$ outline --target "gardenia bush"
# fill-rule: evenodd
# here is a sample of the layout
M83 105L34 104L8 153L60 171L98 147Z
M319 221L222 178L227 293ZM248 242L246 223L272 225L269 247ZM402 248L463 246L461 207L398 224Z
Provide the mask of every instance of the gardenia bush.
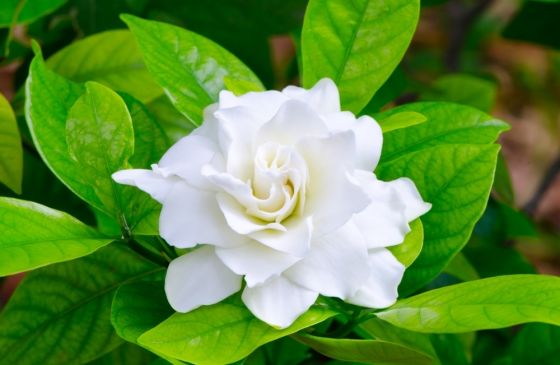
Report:
M0 197L0 274L4 276L29 271L0 315L0 363L5 364L84 364L105 359L121 348L156 364L265 364L264 351L278 357L310 348L330 359L375 364L443 364L433 334L459 333L506 327L527 322L560 323L560 279L543 275L514 275L488 278L439 287L429 285L465 245L486 206L492 186L500 146L494 142L509 125L469 106L442 102L411 103L373 114L365 108L401 61L416 28L420 5L418 0L373 1L311 0L306 11L299 52L302 85L266 91L258 77L234 55L205 37L173 25L122 14L130 31L107 31L75 43L45 60L37 42L25 86L25 119L35 148L52 173L95 212L97 227L90 226L69 215L30 201ZM141 54L144 63L128 82L119 77L76 81L64 66L88 49L100 63L111 59L112 54L97 54L89 45L120 41L130 47L130 55ZM151 103L159 98L178 113L193 132L171 141ZM7 102L1 104L19 142L15 119ZM17 182L2 181L17 190Z

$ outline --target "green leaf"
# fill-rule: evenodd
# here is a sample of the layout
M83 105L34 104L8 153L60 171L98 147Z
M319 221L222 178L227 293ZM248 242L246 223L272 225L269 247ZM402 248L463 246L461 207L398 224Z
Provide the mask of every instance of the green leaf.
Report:
M122 208L129 202L121 202L120 186L111 180L111 174L126 167L126 163L134 152L134 134L131 117L123 100L114 92L106 87L94 82L89 82L85 84L86 90L84 94L78 98L68 112L66 127L66 137L70 155L81 167L81 178L90 181L95 194L103 204L106 212L110 213L114 216L119 216L122 212Z
M417 219L410 224L411 230L406 236L404 241L401 244L394 246L387 247L399 261L404 265L408 267L414 262L419 255L422 249L423 245L424 236L423 227L421 220Z
M424 365L433 364L433 359L428 355L408 347L382 340L369 340L339 339L319 337L308 335L297 335L296 339L312 348L316 351L331 358L346 361L351 361L369 364L382 365L398 365L402 364L413 365Z
M421 114L416 112L402 112L400 113L393 114L388 117L384 119L379 119L378 122L380 125L383 132L384 133L399 129L404 128L423 123L428 119Z
M87 365L134 365L149 364L156 359L156 356L141 348L132 344L125 343L106 355L91 362L87 363Z
M135 36L149 71L163 88L176 108L182 113L196 126L201 125L203 114L203 109L217 100L219 92L225 89L224 77L228 77L230 80L241 80L245 83L253 83L255 90L263 90L262 85L256 76L240 61L233 55L215 43L199 35L184 29L164 23L145 20L129 15L121 16Z
M5 276L33 269L53 263L70 260L87 255L106 245L112 241L69 215L35 203L9 198L0 198L0 255L0 276Z
M63 5L68 0L43 0L39 1L27 0L3 0L0 3L0 28L8 27L12 24L12 20L16 24L28 23L43 16L52 12ZM14 18L19 10L19 14L15 20ZM21 6L21 10L17 8Z
M468 360L462 343L459 335L453 334L434 334L430 336L434 347L442 364L463 365L468 365L472 364Z
M111 315L111 321L118 335L122 338L133 343L137 343L138 338L144 333L156 326L174 313L173 309L168 304L163 288L163 282L143 282L124 285L119 288L113 300Z
M137 98L143 102L148 102L163 94L163 91L148 72L143 62L142 56L133 35L127 30L114 30L96 34L73 43L57 52L46 61L48 67L58 74L75 82L95 81L108 86L117 91L125 92Z
M560 356L560 327L539 323L532 323L523 326L523 327L516 336L512 344L509 352L512 359L511 365L556 365Z
M122 284L150 278L161 274L164 269L146 261L124 246L113 244L85 258L43 268L28 274L19 286L0 315L0 357L5 364L31 365L76 364L91 361L111 351L121 344L122 340L116 335L109 321L111 302L116 289Z
M21 194L23 168L23 153L22 146L15 116L9 103L1 93L0 96L0 183L4 184L16 193Z
M493 144L500 132L508 128L507 124L492 118L475 109L455 104L435 103L417 103L396 108L382 114L388 116L405 111L415 111L427 117L427 122L407 128L389 132L384 135L384 149L376 172L382 180L391 180L404 176L411 178L426 201L432 203L432 208L422 219L424 230L424 246L418 258L406 272L399 289L401 295L410 294L426 284L437 275L466 243L475 224L482 214L486 205L492 184L499 146Z
M374 339L396 344L406 347L425 354L437 360L437 356L434 348L428 335L410 331L392 325L378 318L372 318L358 325L356 332L366 339Z
M138 345L143 346L138 343L138 339L142 334L155 327L174 313L173 309L169 305L165 295L163 282L145 282L128 284L120 287L114 297L111 312L111 322L118 335L125 340ZM182 362L169 358L165 359L172 364L182 364Z
M419 16L420 0L410 0L377 1L373 0L311 0L306 11L302 34L303 70L303 86L309 88L322 78L329 77L338 85L341 97L342 109L358 113L366 106L375 93L391 75L403 56L412 38Z
M542 275L512 275L495 277L468 282L429 291L416 296L401 300L387 310L377 313L378 317L394 325L414 331L432 333L455 333L507 327L528 322L542 322L551 324L560 325L560 278Z
M162 95L146 105L146 107L153 116L158 122L164 130L166 134L171 141L176 142L183 137L189 134L196 126L192 124L189 120L174 107L166 95Z
M237 296L214 305L201 307L193 311L184 314L176 313L156 327L142 335L139 339L139 343L150 349L177 359L202 365L207 364L222 364L231 363L244 358L260 346L274 340L294 333L302 329L321 322L337 314L323 306L315 306L296 320L293 325L285 329L279 330L273 328L254 317Z
M462 281L469 281L476 280L480 279L480 277L475 269L468 260L462 252L457 253L445 268L444 272L454 276L458 279Z
M131 154L131 145L138 149L139 156L133 155L129 159L144 164L160 152L162 143L159 141L161 133L156 131L158 127L149 126L149 117L142 115L145 111L129 99L134 117L133 121L139 132L133 132L126 106L118 95L103 86L93 83L95 90L103 90L102 103L98 109L107 113L104 120L96 117L89 111L89 119L81 121L87 129L87 134L76 131L77 135L67 142L66 131L69 112L80 97L82 106L87 114L86 104L88 96L83 96L85 89L82 85L67 80L47 69L39 50L35 47L37 54L31 64L26 86L26 119L36 147L43 160L59 179L77 195L98 210L124 223L122 213L129 229L134 230L144 219L157 213L158 205L145 194L134 188L116 185L110 175L120 167L127 167L126 160ZM130 134L149 133L150 129L155 133L151 136L145 136L136 141ZM98 123L104 123L93 130L88 128ZM150 144L142 145L140 141L147 141L151 138ZM118 130L123 134L117 135L110 134ZM120 159L114 153L119 148ZM120 141L120 146L114 145L115 141ZM102 135L103 130L111 135ZM81 146L80 139L86 144ZM113 131L102 128L113 128ZM92 139L84 139L86 135ZM79 116L82 120L85 114Z
M496 95L496 86L493 82L469 75L465 74L453 74L446 75L438 79L431 85L431 89L429 89L420 95L420 100L433 101L442 101L458 103L474 107L486 112L490 111L495 103Z

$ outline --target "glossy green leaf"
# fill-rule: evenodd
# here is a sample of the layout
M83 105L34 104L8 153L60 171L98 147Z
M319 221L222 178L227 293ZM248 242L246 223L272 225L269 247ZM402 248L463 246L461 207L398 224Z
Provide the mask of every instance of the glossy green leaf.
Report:
M428 119L421 114L416 112L402 112L400 113L393 114L388 117L384 119L377 120L380 125L383 132L384 133L399 129L404 128L423 123Z
M560 357L560 327L539 323L533 323L522 326L523 327L516 336L509 351L512 360L511 365L555 365Z
M9 198L0 198L0 259L0 276L5 276L33 269L53 263L70 260L87 255L110 243L112 239L104 236L69 215L35 203Z
M86 90L82 85L67 80L48 70L37 48L37 55L32 62L26 86L26 119L35 144L43 160L61 181L77 195L98 210L118 220L123 224L122 218L126 218L126 225L132 231L147 217L157 213L158 205L144 193L132 187L119 186L113 182L110 175L120 167L127 167L126 157L130 157L130 161L141 161L143 165L133 167L148 167L147 159L151 159L161 152L161 142L157 142L161 133L157 132L157 126L152 128L147 124L155 122L147 117L143 109L129 100L137 132L133 132L130 122L131 117L120 97L105 87L98 84L96 88L105 92L98 110L106 113L102 120L93 115L91 106L88 120L82 120L87 130L86 134L76 131L76 139L69 144L66 137L67 121L70 111L78 99L82 98L82 105L88 96L82 96ZM153 136L145 136L136 141L131 135L154 130ZM120 141L120 160L112 152L116 148L115 141ZM131 155L133 149L138 149L139 156ZM149 145L139 145L139 141L149 141ZM105 164L104 155L111 164ZM123 132L119 135L112 135L117 131ZM89 126L98 126L90 131ZM102 135L102 130L110 135ZM86 115L80 115L81 120ZM131 144L135 145L131 151Z
M450 74L437 79L431 86L431 88L420 94L421 100L430 101L442 101L458 103L474 107L486 112L491 110L495 102L497 92L495 83L490 81L466 74Z
M320 337L308 335L298 335L296 339L312 348L316 351L324 355L334 359L379 365L398 365L402 364L415 365L428 365L434 363L432 358L428 355L408 347L386 341L376 340L339 339Z
M414 331L432 333L454 333L506 327L528 322L542 322L551 324L560 325L560 278L542 275L510 275L477 280L432 290L413 297L401 300L387 310L377 313L378 317L394 325Z
M458 334L433 334L430 336L433 347L434 347L442 364L463 365L472 365L467 358L466 352Z
M138 339L141 335L165 320L174 313L173 309L168 304L164 291L162 282L144 282L125 285L119 288L113 301L111 313L111 321L118 335L129 342L136 343Z
M175 108L167 96L163 95L145 105L145 106L158 122L164 130L166 134L171 141L176 142L183 137L189 134L196 126L191 123L188 119Z
M379 166L376 172L382 180L391 180L404 176L412 178L425 201L432 203L432 208L422 219L424 230L424 246L418 258L407 271L399 289L401 295L409 294L426 284L437 275L466 243L475 224L482 214L486 205L492 184L499 147L493 143L501 132L508 128L507 124L492 118L475 109L457 104L433 103L417 103L400 107L383 114L387 116L405 111L415 111L427 117L427 121L418 125L389 132L384 135L384 148Z
M309 88L322 78L327 77L333 79L340 89L342 109L358 113L365 107L375 93L391 75L403 56L412 38L419 16L420 0L410 0L377 1L372 0L310 0L304 20L302 36L303 68L303 86Z
M4 184L16 193L21 193L22 178L23 170L23 154L19 131L14 113L9 103L1 93L0 95L0 183Z
M70 155L81 167L81 175L86 181L90 181L95 194L103 204L106 211L115 216L122 214L122 207L129 202L121 202L120 186L110 179L111 174L126 167L127 160L134 154L134 132L131 117L123 100L113 91L106 87L94 82L85 83L86 90L84 94L78 98L68 112L66 127L66 138Z
M469 281L481 279L476 270L462 252L457 253L445 268L444 272L454 276L462 281Z
M391 343L397 344L401 346L406 347L425 354L437 361L437 355L430 339L429 335L411 331L391 325L391 324L378 318L372 318L358 325L356 332L365 339L374 339Z
M236 295L215 305L205 306L184 314L176 313L156 327L142 335L139 339L139 343L155 351L177 359L202 365L209 364L223 364L235 362L247 356L261 345L296 332L302 329L321 322L337 314L323 306L315 306L299 318L290 327L280 330L275 329L254 317Z
M126 14L123 19L136 37L148 69L155 79L163 88L176 108L188 118L196 126L201 125L203 114L203 109L217 100L219 92L226 88L223 78L227 77L231 80L242 80L246 83L253 83L255 90L263 90L262 85L256 76L240 61L233 55L212 41L190 31L168 24L140 19Z
M387 247L399 261L404 265L408 267L414 262L419 255L422 249L423 245L424 236L423 227L421 220L417 219L410 224L411 230L406 236L404 242L398 245Z
M4 27L8 27L12 24L12 20L16 24L28 23L34 20L52 12L68 1L66 0L2 0L0 3L0 28ZM16 20L14 18L19 11L19 13Z
M160 281L158 282L145 282L128 284L120 287L114 297L111 312L111 322L117 333L120 337L132 343L139 345L138 339L142 334L155 327L174 313L173 309L169 305L164 292L164 283ZM182 364L182 362L169 358L165 359L172 364Z
M19 286L0 315L0 357L5 364L32 365L77 364L91 361L115 349L123 342L114 331L109 320L112 299L117 288L123 284L153 277L161 274L164 269L145 260L124 246L113 244L85 258L43 268L28 274Z
M163 91L148 72L144 64L140 51L132 33L127 30L114 30L96 34L73 43L57 52L46 61L48 67L60 75L73 81L78 82L95 81L111 87L113 90L125 92L144 102L148 102L163 94Z
M140 365L149 364L157 358L156 356L138 346L132 345L134 344L125 343L106 355L91 362L88 362L87 365Z

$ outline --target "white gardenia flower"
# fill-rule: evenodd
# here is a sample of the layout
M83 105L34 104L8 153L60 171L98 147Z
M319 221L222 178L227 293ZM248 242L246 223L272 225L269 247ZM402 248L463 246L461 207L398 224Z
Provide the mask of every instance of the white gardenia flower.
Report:
M430 209L430 204L424 202L412 181L404 178L389 182L379 181L373 172L381 154L382 132L376 121L367 115L357 118L350 112L341 111L337 86L329 79L322 79L311 90L290 86L281 91L252 92L239 96L223 90L219 96L219 102L206 108L202 125L175 144L151 170L123 170L112 175L115 181L142 189L163 205L160 218L160 234L170 245L180 248L197 248L171 262L166 275L165 288L169 303L177 312L188 312L200 306L214 304L239 291L245 279L242 300L254 315L269 324L281 328L289 326L315 302L319 294L342 299L350 303L373 308L388 307L397 300L397 288L406 269L385 247L402 243L412 221Z

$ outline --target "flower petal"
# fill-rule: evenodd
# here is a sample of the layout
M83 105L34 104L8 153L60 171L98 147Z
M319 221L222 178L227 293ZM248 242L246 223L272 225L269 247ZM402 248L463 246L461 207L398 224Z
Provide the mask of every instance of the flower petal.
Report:
M326 138L310 138L300 141L296 146L306 161L309 172L309 184L306 191L305 215L313 215L315 231L315 235L320 235L332 232L344 225L354 214L360 212L369 205L370 200L357 181L354 181L351 175L355 153L355 145L353 132L348 131L336 133Z
M405 207L405 211L404 213L406 218L409 222L428 212L431 208L431 204L424 202L413 181L408 178L403 177L389 182L384 182L387 184L396 192L399 198L403 203Z
M215 194L196 189L181 181L175 184L164 201L160 219L160 235L171 245L182 248L194 247L195 245L204 243L224 247L230 247L245 243L248 239L237 234L229 228L217 204Z
M202 167L212 161L218 152L218 145L209 139L199 135L190 135L181 139L170 148L164 155L155 168L159 172L164 176L175 175L182 178L192 185L201 188L207 188L208 182L201 174Z
M261 124L270 120L275 115L282 104L289 99L287 96L278 91L270 90L271 91L259 92L249 92L238 97L229 91L221 91L219 97L219 105L221 109L237 107L244 107L249 109L249 111Z
M369 251L369 263L370 273L366 284L358 290L356 294L347 300L350 303L371 308L384 308L394 304L398 296L398 287L404 274L405 268L387 249L381 248Z
M333 233L324 236L317 240L312 242L311 248L306 257L285 271L283 275L295 283L326 296L338 297L344 299L353 295L365 282L369 276L367 250L361 234L353 224L349 223Z
M166 274L165 283L165 291L170 305L178 312L188 312L203 305L208 305L216 303L226 298L241 289L242 277L233 272L218 259L212 246L204 246L189 253L179 257L172 261L169 266Z
M218 193L216 197L221 211L226 220L228 226L234 231L242 235L246 235L265 230L270 230L285 231L286 229L283 225L275 222L269 223L264 222L247 214L246 209L239 202L229 195L224 193Z
M266 142L276 142L283 145L293 145L299 141L302 137L326 136L328 130L322 119L315 110L305 103L297 100L289 100L282 104L276 115L268 122L261 127L257 133L256 140L256 146L260 145Z
M423 202L410 179L400 179L390 182L379 181L374 174L366 171L357 171L355 175L362 187L366 191L372 202L366 209L355 215L352 219L364 236L368 248L386 247L402 243L406 235L410 230L409 222L429 210L430 205Z
M312 218L310 217L304 218L296 215L282 222L282 226L286 229L284 231L280 230L270 230L272 229L258 231L251 234L249 236L263 244L279 251L287 253L300 258L304 256L309 251L314 228Z
M305 313L318 297L317 293L303 288L291 282L282 276L278 276L259 286L253 287L246 287L243 292L242 299L245 304L255 316L268 324L277 328L285 328L291 325L301 314Z
M325 117L326 124L331 132L350 131L354 132L356 143L356 151L355 168L370 171L375 169L380 158L383 141L383 137L381 129L378 123L370 116L362 116L357 119L352 112L346 112L332 113Z
M270 278L280 274L295 263L300 260L300 258L275 250L254 241L232 248L216 248L216 254L231 270L240 275L245 275L245 279L247 286L252 287L263 283Z
M152 198L161 203L164 201L178 179L172 177L166 178L150 170L140 169L130 169L128 170L123 170L116 172L112 175L113 180L118 183L133 186L135 186L149 194Z
M290 98L302 101L311 106L318 112L322 114L332 113L340 111L340 99L338 89L333 81L328 78L323 78L316 83L311 89L307 90L306 89L294 86L289 86L283 89L282 93Z

